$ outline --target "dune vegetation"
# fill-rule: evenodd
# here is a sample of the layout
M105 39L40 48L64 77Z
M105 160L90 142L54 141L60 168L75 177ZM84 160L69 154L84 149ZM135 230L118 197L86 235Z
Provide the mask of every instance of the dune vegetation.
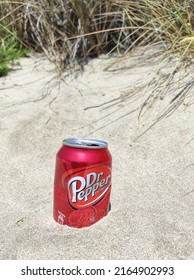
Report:
M82 0L78 1L74 0L30 0L4 1L0 0L0 5L0 70L1 75L6 74L8 70L7 63L23 54L21 47L31 49L37 52L44 52L50 59L55 61L60 69L77 64L82 66L87 62L89 58L97 57L101 54L110 54L115 51L120 55L127 54L133 47L162 42L166 53L178 53L184 58L190 58L194 53L194 1L190 0L135 0L131 1L123 0Z

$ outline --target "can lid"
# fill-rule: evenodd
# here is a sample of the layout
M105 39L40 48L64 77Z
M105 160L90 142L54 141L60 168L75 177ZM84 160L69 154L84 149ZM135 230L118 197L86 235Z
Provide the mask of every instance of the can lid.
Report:
M77 148L92 149L97 149L106 148L108 145L108 143L102 140L90 139L74 138L70 138L68 139L64 139L63 141L63 145Z

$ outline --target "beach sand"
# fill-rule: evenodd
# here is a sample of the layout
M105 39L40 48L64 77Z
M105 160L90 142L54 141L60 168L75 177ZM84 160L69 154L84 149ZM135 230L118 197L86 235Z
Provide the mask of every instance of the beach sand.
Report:
M7 259L194 259L194 115L191 93L186 99L174 112L156 122L165 111L170 102L192 76L182 74L183 80L178 76L165 95L160 94L154 105L145 107L140 118L138 118L142 105L150 95L149 101L163 87L165 78L172 70L171 63L158 71L162 59L153 55L154 50L140 49L124 59L102 57L90 61L82 73L70 74L61 81L57 76L54 66L42 55L33 55L28 58L22 58L8 76L0 79L0 129L1 147L0 152L1 162L0 169L1 173L0 204L1 217L0 222L0 259ZM83 137L107 140L113 159L113 180L111 198L112 209L108 215L95 224L87 228L77 229L59 225L53 219L53 187L56 152L60 149L63 139L72 137ZM154 77L160 80L159 88L153 89L152 82Z

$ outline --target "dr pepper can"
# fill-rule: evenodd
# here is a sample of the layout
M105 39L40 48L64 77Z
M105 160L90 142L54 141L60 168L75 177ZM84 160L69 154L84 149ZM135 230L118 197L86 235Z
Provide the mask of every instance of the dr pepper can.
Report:
M72 138L63 140L63 144L56 157L56 164L54 186L54 220L60 224L78 228L86 227L95 223L108 214L110 210L111 177L112 157L107 147L108 145L106 141L91 139L86 139Z

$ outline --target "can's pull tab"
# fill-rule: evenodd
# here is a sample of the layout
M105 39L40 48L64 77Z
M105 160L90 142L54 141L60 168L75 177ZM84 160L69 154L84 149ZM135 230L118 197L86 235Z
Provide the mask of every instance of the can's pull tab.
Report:
M96 144L93 144L87 143L83 145L90 146L94 146L98 147L100 145Z
M86 142L82 141L84 142L79 142L79 145L91 147L99 147L99 145L95 143L92 143L88 141L89 142L85 141Z

